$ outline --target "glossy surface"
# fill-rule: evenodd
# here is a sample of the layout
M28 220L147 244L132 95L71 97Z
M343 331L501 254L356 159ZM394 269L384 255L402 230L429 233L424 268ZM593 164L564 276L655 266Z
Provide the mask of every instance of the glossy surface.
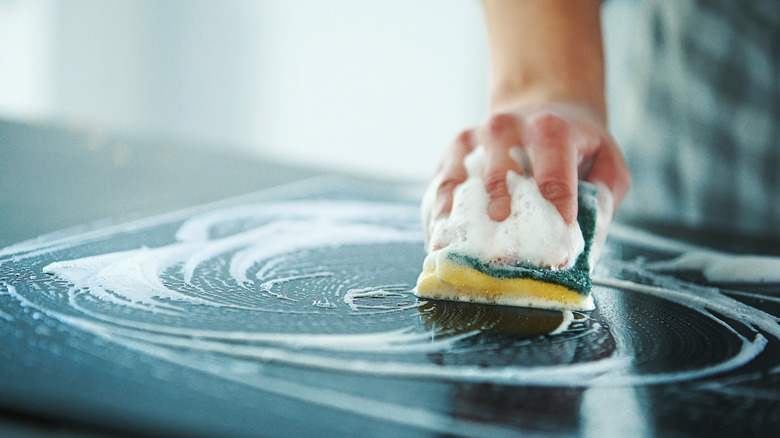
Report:
M411 292L425 257L418 216L417 189L338 177L306 180L217 203L115 225L70 232L0 249L0 399L5 411L94 431L191 435L315 435L506 436L518 434L603 436L771 434L780 427L780 287L776 284L708 284L700 272L674 269L674 258L694 248L623 226L615 227L594 276L596 311L567 314L561 312L419 300Z

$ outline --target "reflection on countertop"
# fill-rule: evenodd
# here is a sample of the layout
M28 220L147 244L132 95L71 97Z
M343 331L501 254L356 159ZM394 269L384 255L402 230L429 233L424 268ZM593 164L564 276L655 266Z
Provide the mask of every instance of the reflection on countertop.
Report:
M11 172L3 187L18 187L20 193L4 194L3 213L28 237L110 215L124 218L115 225L99 224L0 248L0 407L8 418L19 412L32 430L44 430L50 420L79 434L408 436L692 436L703 435L769 435L780 427L780 284L711 284L701 273L671 269L671 262L694 246L632 228L617 226L594 274L596 311L574 313L569 322L560 312L421 300L412 292L424 258L415 187L345 177L317 177L282 186L286 178L302 178L315 172L259 163L236 156L231 168L230 159L207 152L188 164L166 162L154 153L175 153L150 143L119 154L125 164L108 165L113 156L90 151L87 136L49 128L1 125L16 145L37 144L38 151L58 141L86 148L72 157L56 147L43 159L37 173ZM180 210L181 208L266 187L274 187L210 205ZM35 165L34 155L3 148L3 155L16 154ZM57 197L66 196L77 205L57 210ZM10 180L25 179L31 184L5 186ZM241 184L263 174L252 188ZM32 214L51 216L25 222ZM17 241L3 230L5 243Z

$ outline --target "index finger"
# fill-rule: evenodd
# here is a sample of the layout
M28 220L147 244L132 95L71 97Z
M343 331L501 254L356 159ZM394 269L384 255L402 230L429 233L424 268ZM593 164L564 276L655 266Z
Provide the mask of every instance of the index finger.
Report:
M509 169L520 175L523 175L522 166L510 154L511 149L520 144L518 121L515 116L507 114L500 114L491 117L483 127L481 136L486 149L487 159L482 174L486 190L489 196L488 215L492 220L500 222L506 219L511 213L511 198L506 179Z
M453 199L453 193L456 186L464 182L467 178L467 172L464 165L464 158L474 149L472 130L467 130L458 135L451 145L446 158L439 171L441 182L437 190L437 202L435 218L446 216L451 212Z

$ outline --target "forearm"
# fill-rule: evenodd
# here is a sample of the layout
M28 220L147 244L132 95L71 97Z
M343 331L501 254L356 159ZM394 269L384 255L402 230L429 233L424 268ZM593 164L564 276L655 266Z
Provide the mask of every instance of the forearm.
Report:
M599 0L483 0L489 34L492 69L491 76L491 111L498 112L505 108L525 103L532 104L551 102L561 102L579 104L592 111L602 122L606 122L606 107L604 93L604 61L601 34Z

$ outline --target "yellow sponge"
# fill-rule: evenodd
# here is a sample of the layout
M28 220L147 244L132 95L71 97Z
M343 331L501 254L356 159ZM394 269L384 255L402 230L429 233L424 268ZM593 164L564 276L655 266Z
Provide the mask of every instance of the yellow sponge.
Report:
M590 263L589 256L595 233L596 215L596 187L582 182L579 189L579 206L578 221L583 234L585 246L574 265L567 269L553 269L544 267L484 261L470 256L452 252L445 248L433 252L426 257L422 273L419 277L416 290L418 296L437 299L565 310L593 310L594 304L591 294Z

